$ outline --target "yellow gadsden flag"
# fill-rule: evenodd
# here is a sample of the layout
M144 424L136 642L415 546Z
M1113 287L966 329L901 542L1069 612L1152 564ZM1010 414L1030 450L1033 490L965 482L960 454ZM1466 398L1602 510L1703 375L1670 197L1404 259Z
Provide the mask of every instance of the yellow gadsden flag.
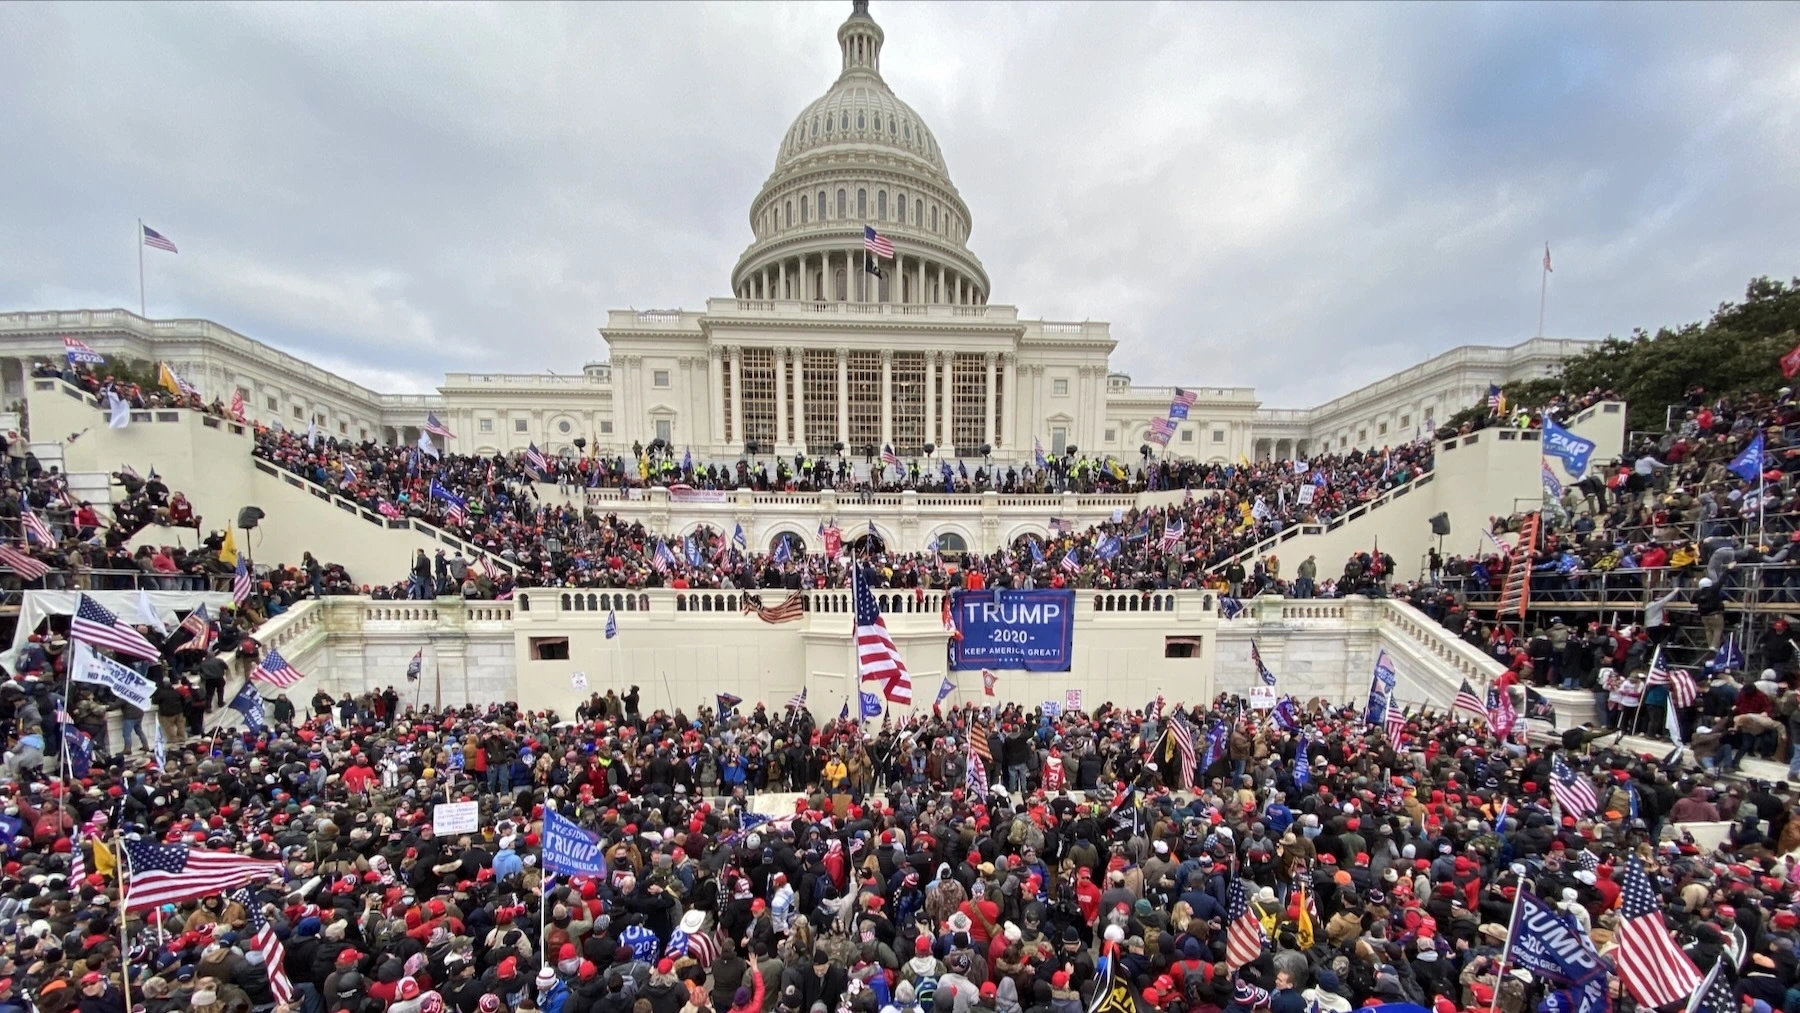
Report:
M179 376L166 363L158 362L158 384L177 397L183 397L195 393L194 388Z
M231 529L227 528L219 552L220 562L228 566L235 566L238 559L238 554L235 544L235 537Z

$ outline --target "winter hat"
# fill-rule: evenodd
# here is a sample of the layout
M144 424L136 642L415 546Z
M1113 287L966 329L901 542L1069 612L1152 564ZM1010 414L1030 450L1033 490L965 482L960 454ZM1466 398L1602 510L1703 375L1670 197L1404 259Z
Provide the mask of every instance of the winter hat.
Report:
M553 987L557 981L556 972L551 967L543 967L539 971L534 980L536 985L540 989L548 989Z

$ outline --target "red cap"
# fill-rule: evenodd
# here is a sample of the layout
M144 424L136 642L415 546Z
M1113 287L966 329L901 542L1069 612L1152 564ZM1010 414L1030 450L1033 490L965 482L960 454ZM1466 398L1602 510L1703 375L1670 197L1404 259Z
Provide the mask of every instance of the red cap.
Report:
M665 956L656 965L656 969L657 973L665 975L672 974L673 970L673 961Z
M932 944L931 940L928 936L920 935L915 941L915 954L921 956L931 953Z

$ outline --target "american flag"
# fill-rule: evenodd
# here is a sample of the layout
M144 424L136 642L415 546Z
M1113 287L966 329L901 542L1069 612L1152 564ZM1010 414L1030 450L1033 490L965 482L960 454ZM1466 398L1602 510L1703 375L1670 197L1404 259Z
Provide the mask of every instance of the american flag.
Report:
M1059 563L1060 567L1069 573L1074 574L1079 572L1079 562L1077 558L1078 553L1076 548L1070 548L1064 552Z
M881 461L885 467L901 467L901 460L890 446L884 446L881 455Z
M1662 906L1652 889L1642 861L1634 856L1628 863L1621 896L1616 962L1619 975L1641 1007L1661 1006L1694 995L1702 977L1696 966L1676 943L1663 918Z
M1486 403L1489 410L1498 411L1503 401L1502 388L1498 385L1494 384L1490 384L1487 395Z
M1250 905L1247 890L1241 878L1232 877L1228 891L1226 964L1234 969L1252 963L1260 956L1266 941L1261 922Z
M304 675L290 665L275 648L271 648L251 671L249 678L264 681L283 689L293 686L303 680Z
M50 528L42 518L29 508L21 511L22 530L28 540L43 545L54 545L56 540Z
M1671 704L1678 709L1692 707L1698 695L1697 683L1690 672L1679 668L1671 669L1662 660L1660 645L1652 658L1646 681L1646 686L1668 685Z
M1160 550L1166 552L1174 548L1182 539L1185 535L1185 525L1178 519L1174 519L1164 524L1159 546Z
M178 903L228 891L262 878L282 879L283 863L223 851L193 850L185 845L160 845L147 840L129 840L124 843L125 857L130 876L126 890L127 912L147 911L166 903Z
M1594 788L1588 780L1572 771L1559 753L1553 760L1550 785L1553 796L1566 812L1579 818L1591 817L1597 809L1597 798Z
M1488 711L1482 699L1476 692L1469 680L1463 680L1453 703L1453 710L1459 710L1467 712L1486 720L1488 716Z
M657 543L652 563L653 567L660 573L665 573L678 562L665 542L659 539ZM784 539L782 546L786 544Z
M1276 675L1266 666L1261 657L1259 647L1252 638L1250 648L1250 658L1259 677L1264 684L1270 686L1276 685Z
M451 439L455 438L453 433L437 419L434 413L428 413L424 428L425 433L445 439Z
M760 597L754 594L744 594L742 611L747 614L754 614L767 623L780 623L799 620L805 616L805 604L803 596L798 591L790 593L782 602L774 606L765 606Z
M1397 749L1401 745L1403 733L1406 721L1406 716L1391 694L1387 698L1384 717L1384 729L1392 745Z
M87 874L83 832L79 827L74 833L72 838L71 861L68 877L68 884L78 889Z
M1187 419L1190 409L1197 399L1197 392L1185 390L1176 386L1169 413L1169 417L1175 419Z
M140 223L143 245L173 253L179 253L176 247L169 239L150 227Z
M229 414L241 421L245 415L245 396L242 388L234 388L229 408Z
M249 889L244 887L231 896L248 914L249 926L252 930L254 944L264 957L263 962L273 997L278 1004L287 1004L293 1001L295 993L291 982L285 971L285 948L264 915L261 906L256 903Z
M121 625L117 617L87 595L81 594L70 628L70 637L95 647L108 649L117 653L154 661L160 660L160 652L140 633L132 627Z
M1170 725L1170 733L1173 737L1179 756L1178 781L1180 785L1192 786L1194 781L1196 758L1193 730L1183 717L1178 714L1172 718Z
M1149 424L1148 441L1167 446L1176 428L1176 421L1166 418L1153 419Z
M1543 259L1543 270L1548 273L1553 273L1550 246L1546 243Z
M1722 954L1707 976L1705 982L1688 1004L1685 1013L1735 1013L1740 1008L1736 987L1729 976L1721 973L1727 960Z
M537 448L534 443L530 443L524 457L525 464L540 476L547 476L550 472L549 463L541 451Z
M251 576L245 559L240 557L237 562L234 574L232 589L234 603L240 605L252 594L253 586Z
M1165 698L1160 694L1145 707L1146 720L1159 723L1163 718L1165 706Z
M991 762L992 758L988 727L984 722L976 721L971 724L969 731L969 742L972 753L981 757L985 760Z
M422 675L422 659L423 649L420 648L409 662L405 671L405 676L408 682L417 682Z
M178 630L185 631L189 634L189 638L176 651L181 652L192 651L205 652L214 642L215 636L207 608L204 603L188 614L178 626Z
M441 501L444 505L445 520L450 524L459 525L466 523L467 517L466 500L450 491L440 483L434 480L431 484L429 491L432 498Z
M84 342L77 338L65 336L63 340L66 358L69 363L100 364L105 362L104 356L94 350Z
M853 573L855 616L855 634L858 658L859 682L875 681L884 683L883 693L888 701L909 706L912 698L911 677L888 631L876 602L858 567Z
M0 563L14 570L22 581L36 580L46 575L50 570L49 566L20 550L9 546L0 546Z
M787 708L793 710L805 710L807 701L807 690L804 686L801 691L789 698L786 704Z
M873 226L864 226L865 250L882 259L893 259L895 255L895 250L890 240L883 236Z

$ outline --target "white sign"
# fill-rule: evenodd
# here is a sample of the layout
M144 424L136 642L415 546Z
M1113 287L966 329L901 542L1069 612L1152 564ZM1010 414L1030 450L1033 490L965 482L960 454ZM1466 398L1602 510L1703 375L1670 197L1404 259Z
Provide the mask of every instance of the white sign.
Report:
M1083 691L1080 689L1068 689L1065 694L1065 709L1071 711L1080 711L1084 710L1083 703Z
M1302 506L1309 505L1314 501L1317 487L1311 484L1303 484L1300 489L1297 498L1297 503Z
M1249 701L1252 708L1258 710L1271 710L1276 706L1277 700L1276 688L1264 685L1250 687L1248 694Z
M84 642L77 640L74 644L70 677L73 681L105 686L116 696L141 710L150 710L154 685L146 678L127 666L97 654Z
M1041 711L1046 717L1055 718L1061 713L1061 706L1057 701L1051 700L1045 700L1041 706Z
M573 688L578 691L588 689L588 683L587 676L582 672L574 672L571 676L571 683Z
M476 832L479 828L479 802L471 802L444 803L435 805L433 813L433 828L435 833L441 835L452 835Z

